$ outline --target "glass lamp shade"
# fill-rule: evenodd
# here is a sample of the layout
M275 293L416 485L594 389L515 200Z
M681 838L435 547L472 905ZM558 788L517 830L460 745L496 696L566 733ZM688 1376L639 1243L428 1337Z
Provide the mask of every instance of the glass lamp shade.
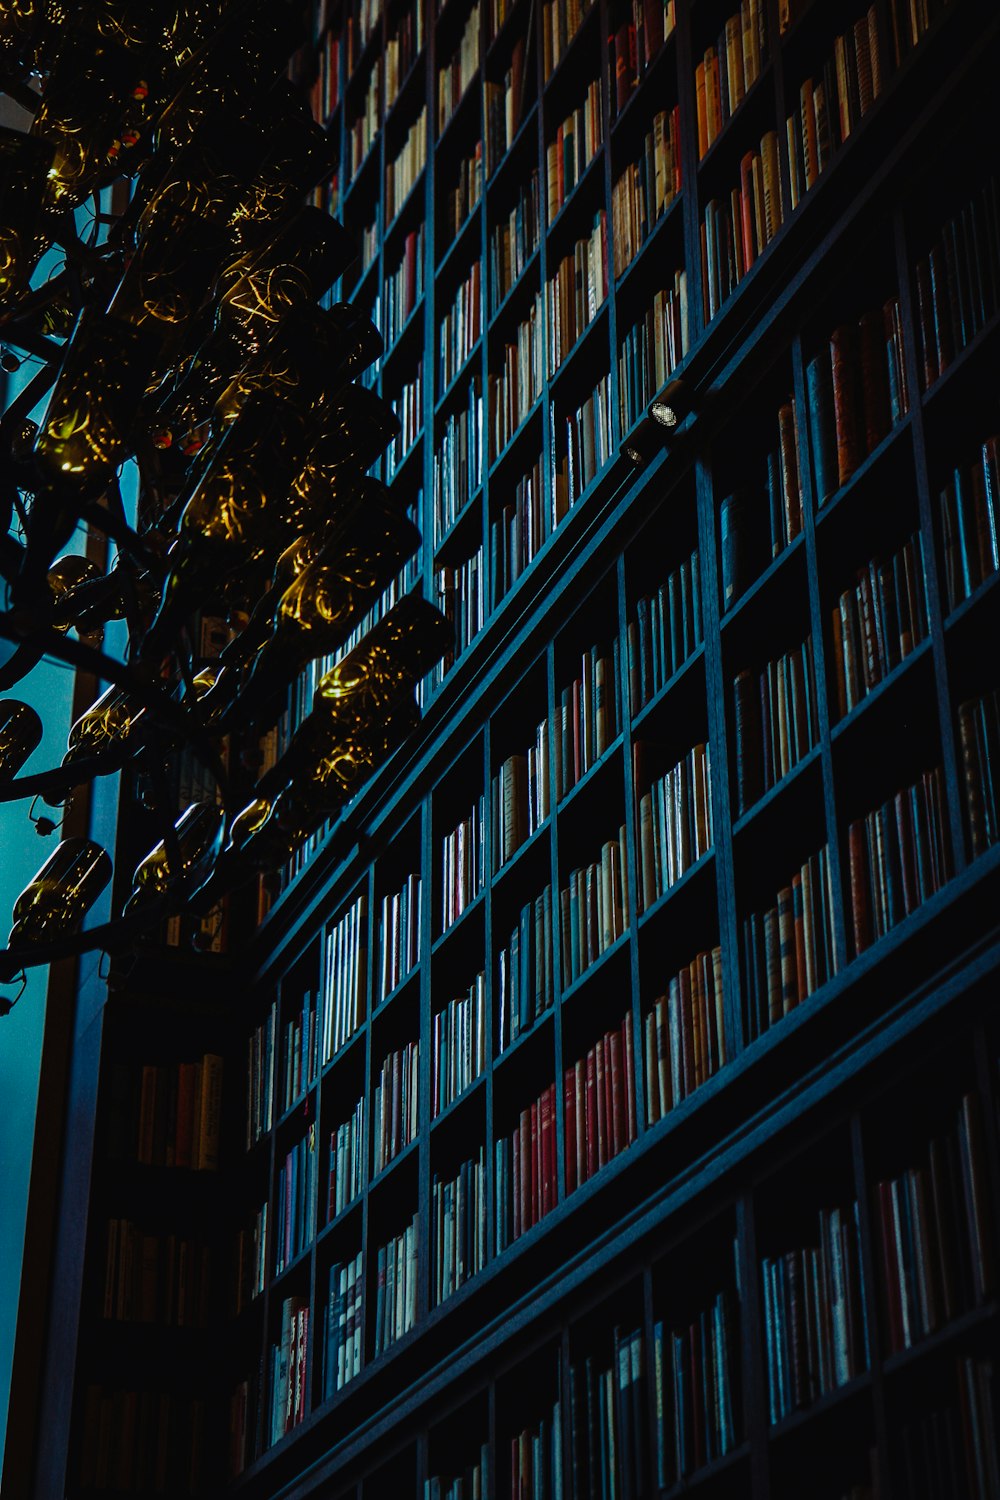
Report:
M321 678L313 697L313 713L343 721L345 725L378 715L415 687L418 681L440 660L453 643L452 626L433 604L415 595L408 595L390 610L365 638Z
M26 291L42 245L38 232L42 200L55 151L50 143L7 128L0 128L0 310L10 310Z
M408 737L421 721L419 707L411 691L395 701L384 713L354 714L348 725L343 714L314 722L308 745L308 760L296 769L289 784L277 797L273 815L280 825L288 819L292 808L312 812L318 819L331 816L347 803L370 777ZM301 815L297 814L291 821L301 821Z
M162 213L151 220L108 307L109 314L134 327L146 327L155 332L161 343L174 334L183 334L197 312L230 245L225 232L200 215L178 207L171 213Z
M144 329L137 329L110 317L88 318L85 313L78 323L34 443L34 461L43 484L57 494L83 498L97 494L109 484L128 454L134 420L156 349L156 340Z
M8 945L12 949L56 941L78 931L85 915L107 885L112 873L112 863L107 853L98 845L87 839L75 837L63 840L16 901L13 910L13 922Z
M335 141L314 119L302 92L286 81L280 81L255 107L247 122L260 131L266 143L260 167L251 180L233 216L232 225L241 243L251 244L272 231L273 224L294 210L306 193L335 170L339 157Z
M49 23L50 0L5 0L0 9L0 61L16 71L18 67L30 64L40 40Z
M137 727L145 713L145 705L138 704L123 689L113 686L106 690L72 726L69 733L63 764L68 765L80 760L98 756L125 759L132 749Z
M199 801L190 805L174 823L178 854L177 869L173 867L165 841L160 841L138 866L132 880L132 893L124 912L129 913L168 891L172 885L184 880L190 894L207 880L222 846L224 831L224 814L222 808L213 803Z
M73 622L71 611L73 595L80 586L103 577L100 569L94 561L78 554L70 554L59 559L49 570L47 577L48 586L56 607L52 627L61 633L65 633Z
M234 818L224 858L231 868L234 863L265 871L278 868L289 860L296 850L322 821L322 815L304 816L296 823L286 820L283 825L274 814L274 804L269 798L256 798Z
M105 43L86 48L64 45L46 82L45 92L31 126L31 135L48 143L53 148L53 160L47 174L45 198L46 207L73 208L80 205L99 184L112 161L118 171L127 102L142 83L136 62L123 49Z
M34 709L19 700L7 700L0 703L0 785L9 782L15 775L41 741L43 731L41 719Z

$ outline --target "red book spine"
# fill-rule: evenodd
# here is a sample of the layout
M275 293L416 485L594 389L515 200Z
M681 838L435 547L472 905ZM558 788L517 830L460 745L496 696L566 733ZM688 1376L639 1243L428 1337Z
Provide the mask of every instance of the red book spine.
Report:
M894 1253L895 1235L890 1182L878 1182L881 1233L887 1300L887 1312L890 1340L894 1352L904 1348L903 1328L896 1260Z
M531 1227L533 1220L531 1215L533 1155L532 1148L532 1130L531 1109L525 1109L521 1111L519 1137L521 1172L521 1233L525 1233Z
M635 1074L633 1017L631 1009L626 1012L624 1024L624 1041L623 1052L626 1092L627 1138L628 1144L634 1143L637 1138L637 1120Z
M605 1054L603 1039L597 1041L594 1051L595 1060L597 1133L597 1168L603 1167L608 1159L607 1147L608 1137L608 1113L607 1104Z
M530 1159L529 1163L530 1185L529 1214L529 1224L533 1225L538 1222L540 1215L540 1159L539 1110L537 1101L530 1106L529 1145Z
M539 1102L540 1166L540 1216L544 1217L552 1208L551 1180L549 1174L549 1142L554 1122L552 1116L552 1098L548 1088L542 1095Z
M621 1033L616 1030L609 1035L609 1043L611 1083L611 1154L617 1155L627 1145L627 1130L625 1119L624 1087Z
M587 1153L586 1158L588 1179L594 1175L598 1168L598 1123L597 1100L596 1051L592 1048L586 1058L586 1107L587 1129Z
M564 1107L565 1123L564 1127L565 1145L565 1180L567 1193L574 1191L577 1185L576 1176L576 1110L575 1087L575 1070L571 1067L564 1072Z
M512 1238L517 1239L522 1234L521 1200L521 1171L520 1130L515 1128L511 1138L512 1154Z

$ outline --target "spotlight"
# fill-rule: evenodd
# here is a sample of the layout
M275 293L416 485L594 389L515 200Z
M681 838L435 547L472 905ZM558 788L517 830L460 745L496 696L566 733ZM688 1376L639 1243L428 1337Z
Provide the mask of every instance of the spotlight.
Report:
M666 434L673 433L691 409L692 403L687 385L683 379L675 379L666 386L649 405L648 414Z

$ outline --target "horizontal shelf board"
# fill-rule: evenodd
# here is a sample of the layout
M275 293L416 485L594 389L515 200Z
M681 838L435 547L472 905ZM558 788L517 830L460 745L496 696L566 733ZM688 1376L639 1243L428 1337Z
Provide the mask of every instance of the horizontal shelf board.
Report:
M495 483L498 473L512 467L515 459L526 445L529 431L537 427L544 404L544 394L538 397L499 453L489 465L488 478L491 485ZM541 444L541 433L537 433L537 443Z
M467 540L470 532L478 534L482 524L482 507L483 489L480 484L470 499L466 501L454 520L435 545L434 552L435 565L441 561L447 562L450 557L460 555L463 540Z
M579 54L583 49L589 34L596 26L595 17L599 14L600 6L594 1L583 16L575 34L568 42L566 50L544 83L544 95L547 101L561 89L566 87L566 80L570 79L570 86L575 88L580 72Z
M871 1371L866 1371L825 1393L808 1405L793 1411L777 1422L769 1425L769 1437L774 1442L780 1441L784 1436L797 1432L805 1425L851 1405L857 1398L871 1392L873 1385Z
M303 1107L319 1084L319 1078L312 1080L306 1091L300 1093L290 1106L288 1106L276 1120L273 1128L277 1131L284 1131L286 1127L296 1122L296 1117L301 1116L299 1123L305 1125L315 1117L303 1112Z
M595 151L594 155L551 222L547 223L547 243L551 246L553 239L559 240L564 237L566 221L572 219L581 202L589 191L596 196L598 191L598 179L603 173L605 150L603 142ZM599 209L605 207L604 195L602 192L597 200Z
M987 1303L967 1311L904 1350L887 1355L882 1364L884 1375L888 1378L898 1377L957 1342L961 1343L972 1333L988 1326L1000 1316L1000 1305L992 1299Z
M359 275L354 285L345 290L344 299L360 305L368 309L374 302L374 298L378 291L377 281L380 264L380 252L376 251L371 262Z
M400 982L390 991L388 995L375 1001L373 1009L373 1017L380 1015L392 1005L394 1001L413 987L418 987L421 974L421 966L419 961Z
M474 346L437 400L434 410L436 417L448 404L463 384L471 382L473 376L483 374L480 367L482 356L482 334L475 341ZM435 370L435 379L438 371Z
M745 812L736 821L732 827L732 833L734 838L765 815L786 790L806 775L810 768L816 766L822 759L822 744L816 744Z
M631 940L632 928L628 927L611 945L598 955L578 977L561 989L561 1001L564 1006L575 1001L580 992L596 981L601 974L629 945Z
M662 253L662 242L670 232L669 226L681 226L683 219L684 189L677 193L658 218L628 264L615 279L616 297L618 301L639 295L633 291L635 284L649 278L651 262ZM665 281L667 274L684 269L682 253L676 266L664 265L660 270ZM652 291L669 290L669 287L656 285Z
M501 888L506 889L509 877L523 868L529 857L538 849L551 829L551 815L547 815L531 834L527 836L509 858L498 866L493 874L491 884L494 890Z
M575 785L566 792L557 806L557 812L560 816L567 811L575 801L617 755L624 743L624 733L619 733Z
M669 1488L659 1490L660 1500L678 1500L690 1490L712 1482L720 1475L748 1460L750 1456L750 1444L744 1440L727 1454L692 1472Z
M418 96L423 92L416 86L426 66L426 48L422 47L399 84L395 98L390 104L387 99L384 120L385 127L390 131L394 129L399 118L404 118L411 103L411 94Z
M416 1158L420 1145L420 1136L419 1131L416 1137L403 1147L382 1169L370 1177L368 1184L368 1193L379 1192L384 1186L399 1170L404 1164Z
M457 932L467 924L471 915L485 906L486 888L477 893L451 925L433 941L430 952L432 957L454 938Z
M446 1106L430 1119L430 1132L433 1140L436 1128L445 1124L468 1106L478 1097L486 1092L487 1069L480 1074Z
M640 930L656 919L673 898L677 897L680 892L702 877L709 868L714 868L715 858L714 844L680 875L677 880L658 896L656 900L638 916L638 925Z
M382 19L381 14L372 29L371 33L362 47L353 66L348 74L344 89L344 96L353 91L357 91L359 81L370 67L373 60L380 52L382 37Z
M364 1036L367 1022L363 1020L353 1034L332 1055L321 1067L321 1080L325 1079L328 1074L338 1069L349 1061L354 1061L353 1054L356 1051L364 1052Z
M649 719L654 716L678 686L686 680L695 670L698 664L704 661L705 647L702 642L685 660L662 686L636 713L631 723L633 733L643 728Z
M390 221L383 237L385 246L391 246L395 239L399 238L408 224L407 218L409 211L418 203L425 186L426 166L421 168ZM385 165L388 172L390 163Z
M862 462L846 482L835 491L816 511L816 524L818 536L822 527L825 532L830 517L838 514L856 491L867 481L873 470L877 469L888 454L894 452L897 446L902 444L912 425L912 415L909 411L890 431Z
M522 319L510 316L510 308L518 304L523 297L527 301L531 294L526 290L533 279L537 291L539 283L535 273L540 269L540 249L536 247L508 292L504 296L491 315L489 321L489 333L492 341L495 335L501 334L507 322L519 323Z
M987 577L967 598L963 600L945 617L944 626L946 634L960 626L966 618L997 591L1000 572L996 572Z
M765 130L769 127L777 129L774 95L774 66L772 58L762 68L759 75L719 134L698 162L698 177L702 182L706 174L711 173L721 157L728 152L736 135L746 127L746 122L755 109L766 113L770 102L770 112ZM752 140L753 147L759 147L760 136ZM742 141L744 151L749 148L749 142ZM779 136L779 155L784 145Z
M486 181L488 200L493 200L505 190L507 177L514 174L515 166L525 148L525 143L532 132L537 132L538 108L537 102L532 104L517 130L510 146L497 166L488 172Z
M440 134L436 134L435 150L439 152L448 150L459 137L461 133L460 128L463 122L468 124L467 117L472 111L471 106L473 102L478 102L482 85L482 70L480 65L475 71L448 119L441 129ZM437 93L435 89L435 128L437 117ZM442 75L439 71L439 80Z
M481 212L482 198L470 209L456 233L443 249L438 258L435 276L436 281L452 279L455 264L460 264L468 257L469 264L477 257L469 253L471 241L474 237L474 232L481 224Z
M670 90L665 89L666 79L655 76L669 69L675 47L677 29L676 25L650 60L644 73L621 109L611 118L610 129L613 147L631 127L633 122L650 104L650 88L646 86L652 83L655 91L652 97L653 104L665 107L667 98L675 99L676 87Z
M361 1219L364 1200L364 1189L349 1203L332 1219L323 1224L317 1232L315 1243L318 1251L330 1239L337 1238L354 1219ZM357 1225L359 1237L361 1232L361 1223Z
M422 324L425 305L425 294L421 292L413 308L392 343L387 345L381 359L381 374L384 388L389 377L395 374L395 366L399 361L401 352L406 352L408 344L415 341L415 334ZM420 340L414 364L422 363L424 355L423 344Z
M310 1238L309 1243L279 1270L275 1270L268 1283L268 1289L269 1295L275 1292L281 1292L283 1288L282 1284L291 1278L307 1264L312 1254L314 1243L314 1238Z
M1000 314L995 314L962 350L953 359L947 368L927 390L921 393L922 404L932 413L937 399L948 392L954 384L962 378L962 374L977 357L984 346L991 342L1000 325Z
M918 663L931 655L933 646L932 638L928 637L859 700L847 714L833 724L830 733L831 743L837 743L846 735L850 735L855 725L865 720L868 711L888 694L892 693L899 684Z
M799 551L804 550L805 532L800 532L767 566L739 597L726 613L722 615L720 623L721 630L728 632L753 603L772 582L775 577Z
M376 168L381 160L381 151L382 135L380 129L373 139L364 156L354 171L343 192L340 210L345 211L355 198L364 197L363 188L372 186L377 177ZM376 200L378 195L376 186Z
M422 427L416 435L407 450L398 461L391 475L387 474L387 483L394 484L398 482L404 484L410 470L416 470L421 473L423 468L422 463L424 432Z
M564 384L567 372L577 363L577 358L591 341L596 341L602 324L607 318L610 298L606 296L597 307L594 315L554 370L549 370L548 377L550 391L554 392ZM605 361L599 361L600 376L610 372L604 369ZM604 347L607 348L608 330L604 329Z

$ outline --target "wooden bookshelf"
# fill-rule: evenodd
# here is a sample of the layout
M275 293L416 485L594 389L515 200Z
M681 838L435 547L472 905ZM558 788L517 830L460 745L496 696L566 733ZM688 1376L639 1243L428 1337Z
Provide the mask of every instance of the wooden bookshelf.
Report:
M111 991L99 1045L79 1055L100 1110L78 1255L81 1320L72 1371L47 1378L43 1411L69 1433L39 1460L51 1494L100 1492L124 1417L86 1390L113 1386L137 1359L134 1331L103 1320L108 1216L164 1229L202 1215L214 1265L207 1328L156 1329L170 1390L200 1361L202 1492L245 1496L446 1497L453 1493L584 1500L615 1452L617 1495L781 1496L915 1495L912 1442L925 1415L924 1467L972 1420L988 1424L988 1361L1000 1317L1000 1034L994 1016L1000 859L982 788L970 814L966 774L969 709L1000 686L986 642L999 622L984 446L997 430L1000 231L981 195L997 133L989 104L1000 33L971 0L931 7L929 31L914 44L900 0L753 4L760 67L699 153L698 90L735 0L676 0L670 32L629 78L623 3L594 0L573 32L562 5L450 0L416 24L405 0L366 16L327 0L300 66L342 148L335 206L364 248L339 290L382 324L391 285L393 335L370 378L384 397L410 400L406 445L379 471L420 523L424 550L401 587L480 598L483 622L423 688L423 726L288 879L256 934L239 908L210 1016L172 998L188 971L178 954L144 993L150 962ZM106 1146L120 1069L192 1061L211 1051L225 1058L218 1172L120 1164ZM652 187L661 210L615 255L615 218L660 114L676 111L678 190ZM551 358L552 278L604 215L607 279ZM750 225L729 286L710 260L718 218L769 150L769 232ZM867 848L904 850L884 882L885 933L857 941L857 829L883 808ZM695 403L670 444L651 440L636 328L664 376L682 375ZM929 359L926 290L939 244L963 270L950 332ZM482 869L447 911L444 845L476 809ZM937 860L921 874L915 806L892 799L937 767ZM606 430L569 484L570 419L605 381ZM965 571L942 489L980 464L984 476L962 518L984 543ZM900 1268L908 1212L932 1230L931 1175L955 1239ZM448 1089L435 1095L434 1038L461 1000L471 1016ZM408 957L385 961L382 913L420 878ZM596 135L552 198L548 163L575 110ZM815 89L843 53L845 100L823 154ZM539 219L497 281L497 247L528 193ZM275 1385L292 1309L302 1334L299 1392ZM837 1315L797 1289L837 1258ZM842 357L855 426L816 393ZM477 301L442 365L442 328L466 285ZM526 381L493 439L491 402L510 368ZM529 381L518 336L537 308L542 321L538 370ZM515 493L534 466L532 501L543 518L528 548ZM848 76L860 45L879 51L878 89ZM969 227L979 202L980 256L961 259L949 224ZM231 1258L241 1230L252 1269L237 1313ZM906 645L873 636L900 628L899 596L914 585ZM491 550L502 532L518 558L501 585ZM690 1374L709 1363L718 1393L709 1411ZM254 1232L267 1203L267 1242L259 1290ZM807 1318L838 1329L836 1349L805 1335ZM850 616L855 634L854 688L842 687ZM347 1150L349 1183L330 1192L331 1165ZM590 1102L604 1142L581 1150ZM285 1184L308 1156L310 1197ZM450 108L439 114L439 78L453 63ZM461 491L441 497L461 444ZM873 336L883 375L861 372ZM390 99L386 46L401 56Z

